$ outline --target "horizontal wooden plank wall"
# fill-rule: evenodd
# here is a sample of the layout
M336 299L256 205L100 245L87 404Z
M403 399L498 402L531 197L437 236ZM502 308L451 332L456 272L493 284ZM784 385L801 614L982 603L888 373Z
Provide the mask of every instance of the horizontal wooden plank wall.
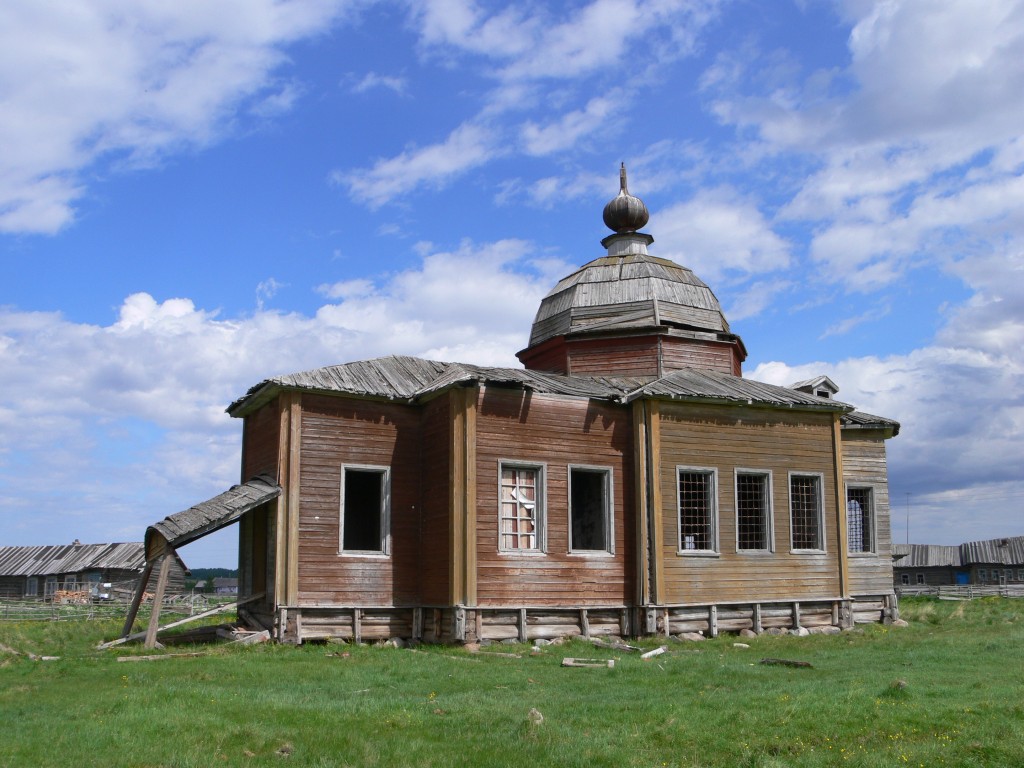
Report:
M661 551L665 566L665 591L659 602L670 604L778 600L800 600L841 595L840 571L832 440L832 415L807 412L780 412L761 408L662 403L660 411L661 460L658 469L663 502L662 513L664 539ZM678 555L678 511L676 466L718 469L718 556ZM742 553L736 552L735 469L767 470L772 472L774 552ZM791 553L790 535L789 472L821 473L825 543L825 554Z
M580 399L555 397L509 389L490 387L481 392L476 419L477 441L476 472L477 605L545 605L575 607L624 604L632 600L634 560L634 503L630 412L626 408ZM547 553L500 553L498 535L498 511L499 462L505 460L546 464L546 499ZM568 498L568 465L606 466L612 470L614 555L569 555Z
M665 336L661 340L661 355L664 374L686 368L708 369L737 376L741 375L741 362L738 354L732 345Z
M298 605L398 605L419 603L420 504L421 408L397 404L306 395L302 399L302 441L300 483ZM391 552L388 557L339 555L341 474L343 463L391 467Z
M891 556L891 544L892 530L885 443L881 433L870 430L847 430L842 433L844 460L844 479L847 485L871 486L874 505L877 549L875 553L852 553L849 560L851 595L877 595L891 592L893 585L893 566Z
M279 439L279 401L275 399L255 412L245 417L243 427L242 476L239 480L243 483L260 474L265 473L277 479Z
M660 365L658 339L655 335L632 338L597 339L571 341L567 342L569 372L573 375L613 376L653 376L660 375Z

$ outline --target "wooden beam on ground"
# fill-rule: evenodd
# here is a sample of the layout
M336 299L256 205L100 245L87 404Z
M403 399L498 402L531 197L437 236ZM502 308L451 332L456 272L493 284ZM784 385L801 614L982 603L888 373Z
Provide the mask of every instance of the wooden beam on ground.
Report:
M213 615L231 610L243 605L262 599L266 593L260 593L245 599L211 609L202 613L191 616L158 628L157 632L163 631ZM148 627L146 631L135 633L97 646L98 650L105 649L145 637L148 633Z

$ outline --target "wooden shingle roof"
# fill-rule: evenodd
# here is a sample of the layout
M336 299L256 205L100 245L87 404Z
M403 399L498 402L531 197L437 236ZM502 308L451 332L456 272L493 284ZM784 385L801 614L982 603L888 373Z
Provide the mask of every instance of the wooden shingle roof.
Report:
M144 551L142 542L127 543L20 546L0 546L0 576L39 576L78 573L89 570L141 570L144 564Z
M260 475L186 510L173 514L150 526L146 532L147 551L154 535L162 536L169 545L176 548L184 545L231 524L247 512L279 496L282 490L269 475Z
M645 398L654 398L757 405L848 413L853 411L852 406L783 387L708 370L684 369L656 379L649 377L612 377L568 376L514 368L486 367L460 363L445 363L412 357L390 356L311 370L263 380L226 409L232 416L243 416L271 399L281 390L296 390L329 394L343 394L414 403L452 387L474 383L517 387L541 393L591 398L626 403Z

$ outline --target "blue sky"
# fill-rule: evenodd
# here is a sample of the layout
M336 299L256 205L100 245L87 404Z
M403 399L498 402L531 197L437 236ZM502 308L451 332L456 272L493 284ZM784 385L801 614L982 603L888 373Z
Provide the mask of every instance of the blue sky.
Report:
M560 277L603 253L601 209L617 191L619 162L628 164L631 191L648 203L654 253L690 267L712 287L750 352L744 374L780 385L826 373L840 386L839 398L903 423L889 450L895 540L921 543L950 543L1024 533L1024 6L1021 2L822 0L601 0L567 3L273 1L48 3L10 0L0 7L0 534L0 545L139 540L147 525L238 482L240 424L224 414L225 405L267 376L387 354L515 366L540 299ZM233 565L233 532L192 544L182 554L192 566Z

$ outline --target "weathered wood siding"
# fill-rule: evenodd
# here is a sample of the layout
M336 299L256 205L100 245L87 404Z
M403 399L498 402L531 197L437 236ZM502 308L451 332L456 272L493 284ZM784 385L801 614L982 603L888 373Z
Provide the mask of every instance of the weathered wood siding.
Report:
M480 606L558 606L575 607L627 604L633 595L634 545L633 471L630 461L632 440L629 409L602 403L491 387L482 391L477 408L477 519L477 593ZM502 459L546 465L546 504L547 548L543 554L499 552L498 527L499 463ZM568 465L608 466L612 470L614 555L569 554L568 501Z
M415 407L389 403L306 395L302 399L300 466L298 595L299 605L383 606L418 603L419 566L422 547L419 539L421 410ZM388 556L340 555L340 494L343 463L391 467L390 518L391 551Z
M669 336L661 340L662 365L665 374L685 368L709 369L737 376L742 375L742 365L734 346L688 339L682 339Z
M659 348L657 336L643 336L645 337L600 339L581 341L573 341L568 343L569 370L572 375L614 376L659 376Z
M843 430L842 437L844 480L847 485L871 487L874 506L876 552L872 553L851 553L849 561L851 595L879 595L891 592L893 581L893 570L891 554L891 542L892 532L885 443L880 433L867 430Z
M275 399L255 412L245 417L243 428L242 473L241 481L244 482L264 472L277 479L278 461L280 422L279 400Z
M451 469L451 412L449 395L444 395L429 402L423 409L422 434L423 444L422 457L422 512L420 522L420 600L427 605L444 605L448 598L449 588L449 561L451 557L449 535L449 481Z
M670 604L753 601L779 599L795 600L841 596L834 460L832 441L832 414L781 412L757 408L660 403L660 461L658 468L662 505L664 588L659 603ZM718 555L678 554L678 512L676 466L718 469ZM738 553L736 550L735 469L768 470L772 475L773 552ZM791 553L789 472L821 473L825 546L824 554Z

